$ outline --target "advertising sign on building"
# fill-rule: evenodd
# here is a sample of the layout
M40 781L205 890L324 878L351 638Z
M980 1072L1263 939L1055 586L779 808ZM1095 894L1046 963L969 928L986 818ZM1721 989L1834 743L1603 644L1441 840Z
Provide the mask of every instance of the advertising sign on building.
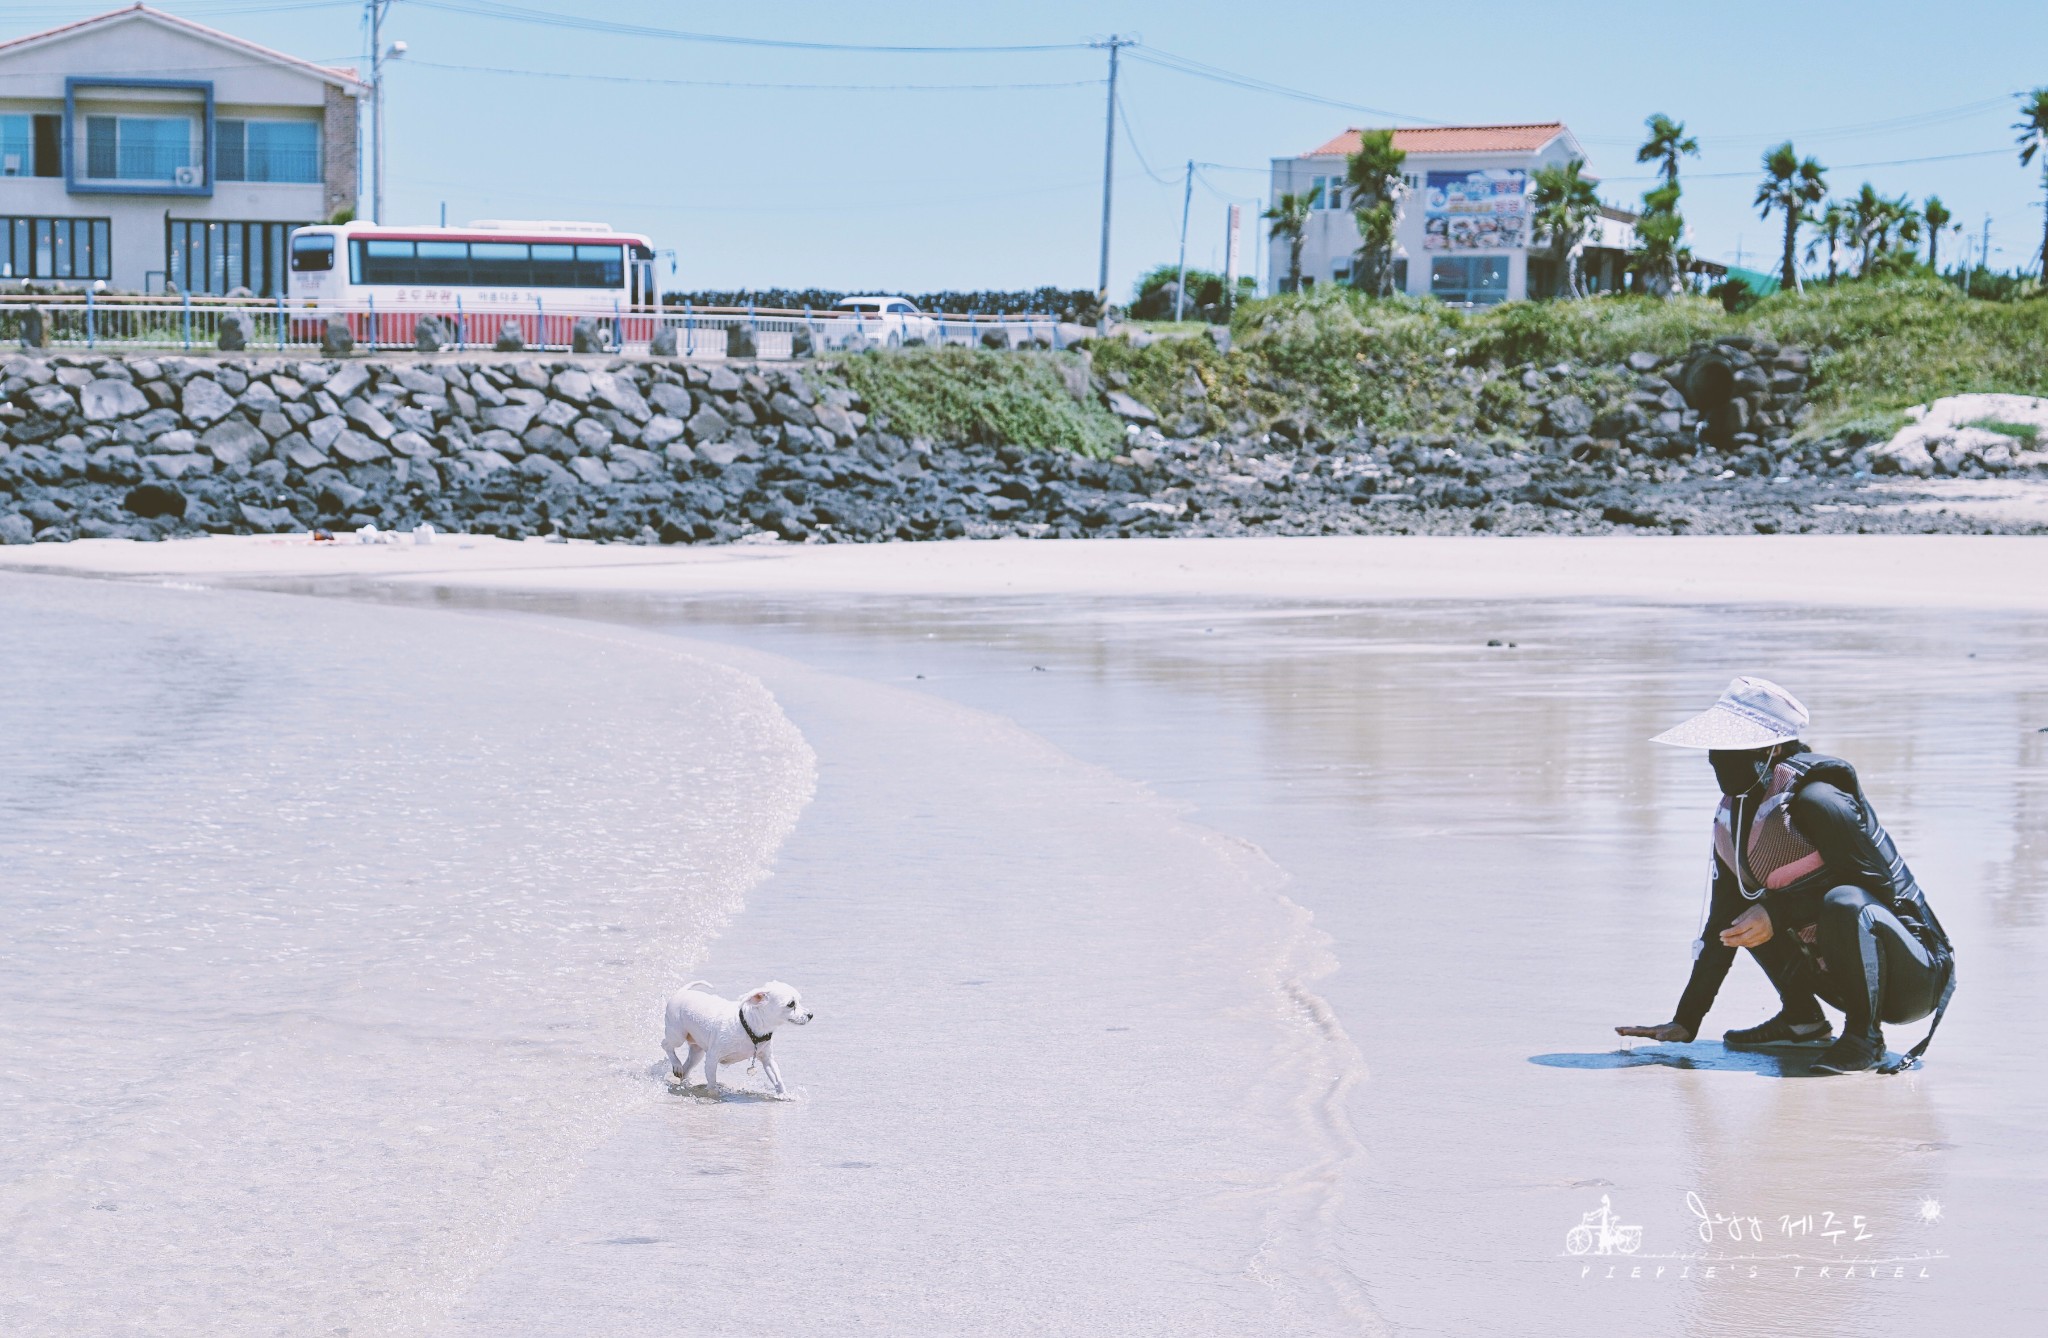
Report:
M1427 173L1424 206L1426 251L1488 251L1523 249L1528 243L1527 171L1520 169L1486 169L1469 171L1431 171Z

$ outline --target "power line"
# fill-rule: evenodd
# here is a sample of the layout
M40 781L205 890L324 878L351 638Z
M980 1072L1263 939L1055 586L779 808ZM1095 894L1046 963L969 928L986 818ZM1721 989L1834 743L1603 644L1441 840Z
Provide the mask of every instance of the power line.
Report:
M1151 168L1137 140L1129 120L1127 110L1124 104L1121 100L1117 105L1118 118L1124 130L1126 138L1144 173L1157 183L1164 185L1174 184L1170 176L1163 176Z
M1438 125L1442 122L1347 101L1241 74L1152 47L1142 47L1131 52L1133 58L1162 69L1223 84L1345 110L1358 111L1398 121L1410 121L1425 125Z
M820 83L701 80L526 69L408 60L408 64L424 68L472 73L667 86L773 90L941 92L1069 89L1079 87L1100 87L1102 79L1088 79L1051 82L930 84Z
M701 32L621 22L478 0L407 0L414 7L495 19L609 34L722 45L796 50L890 54L987 54L1087 50L1090 44L1084 42L1020 44L963 45L953 46L839 43L763 38Z
M1802 130L1758 132L1734 132L1699 136L1703 145L1776 142L1788 139L1796 141L1851 137L1919 128L1967 118L2010 104L2016 94L2000 96L1960 105L1906 114L1881 120ZM1637 137L1582 137L1582 143L1620 146L1637 144Z
M581 202L613 208L684 214L801 216L906 211L924 213L982 202L1072 194L1100 184L1093 179L1036 185L1017 189L938 197L893 195L880 200L820 203L745 205L682 204L673 199L653 200L578 195ZM490 184L421 177L406 177L408 184L495 197L559 203L560 192L506 190L499 182Z
M1824 170L1831 172L1870 168L1978 158L2005 154L2013 151L2003 147L1994 149L1824 166ZM1719 179L1750 178L1758 175L1755 170L1696 173L1684 174L1683 181ZM1652 174L1601 178L1601 184L1662 179L1660 174Z

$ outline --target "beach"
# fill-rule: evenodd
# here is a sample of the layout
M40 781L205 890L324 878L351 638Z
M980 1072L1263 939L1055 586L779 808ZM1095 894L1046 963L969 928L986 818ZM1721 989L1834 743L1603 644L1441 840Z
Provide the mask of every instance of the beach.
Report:
M571 907L630 886L632 970L529 939L513 972L552 982L502 1041L471 1030L483 993L431 1015L466 1046L384 1058L463 1110L576 1106L577 1135L502 1162L506 1197L387 1193L387 1220L195 1214L289 1195L290 1143L266 1173L226 1164L128 1175L185 1197L140 1221L212 1220L223 1243L171 1277L256 1300L215 1331L267 1332L304 1294L231 1267L237 1241L347 1242L317 1316L360 1332L635 1332L670 1321L698 1331L1512 1333L2033 1333L2048 1316L2037 1274L2048 1084L2013 1062L2012 1030L2048 1003L2034 966L2048 942L2048 700L2047 563L2028 539L1940 537L1186 540L662 549L441 538L428 547L247 539L48 545L0 552L0 595L50 629L37 665L77 655L79 620L171 627L199 647L271 647L219 705L223 720L258 728L264 691L333 704L329 729L364 749L411 742L332 802L442 830L521 898ZM1814 746L1850 758L1959 946L1958 999L1920 1071L1826 1080L1718 1045L1622 1044L1612 1026L1665 1020L1690 964L1714 785L1698 758L1644 742L1741 672L1771 673L1814 708ZM774 975L800 986L819 1021L776 1044L795 1102L671 1092L653 1039L661 994L697 975L729 994ZM458 723L530 763L496 780L529 828L568 824L602 860L523 874L481 819L483 787L427 784ZM105 797L71 792L27 815L49 929L16 945L31 968L61 962L57 889L101 879L57 839L106 820ZM375 826L328 837L362 897L432 861ZM42 1270L99 1218L85 1192L55 1179L12 1211L51 1241ZM336 1140L363 1140L378 1085L343 1072L344 1103L298 1117ZM104 1179L117 1114L105 1113L40 1156ZM1566 1234L1603 1205L1641 1234L1634 1252L1570 1254ZM575 1024L579 1065L508 1064L542 1016ZM74 1298L75 1331L109 1330L156 1270ZM1768 1015L1761 973L1738 962L1707 1035ZM67 719L68 686L17 670L7 718ZM374 1242L397 1221L463 1241L460 1253L419 1245L404 1281ZM596 833L529 796L557 768L568 796L622 812ZM57 1060L34 1056L8 1119L41 1130ZM186 984L227 997L280 986L220 959ZM290 846L259 828L234 845L240 878ZM413 948L382 939L334 971L393 971ZM652 790L622 755L689 759ZM218 926L229 908L198 900L161 921ZM68 1078L89 1093L118 1081L100 1054ZM101 746L106 785L139 785L123 753ZM214 766L263 775L245 743L226 743ZM392 911L462 902L447 878ZM156 812L203 804L155 777ZM143 683L180 657L163 654L110 679ZM272 909L317 959L302 911ZM198 1108L194 1145L231 1121ZM563 701L583 713L532 739ZM718 767L712 815L696 766Z

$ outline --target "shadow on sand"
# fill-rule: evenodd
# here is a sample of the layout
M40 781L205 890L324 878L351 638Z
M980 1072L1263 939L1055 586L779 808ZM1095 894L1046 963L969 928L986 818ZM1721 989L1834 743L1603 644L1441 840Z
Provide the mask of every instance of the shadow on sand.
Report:
M1810 1065L1820 1052L1816 1049L1772 1048L1737 1049L1716 1043L1657 1044L1599 1052L1543 1054L1531 1057L1529 1062L1546 1067L1588 1070L1607 1070L1657 1066L1686 1070L1741 1072L1767 1077L1788 1078L1827 1076L1815 1072Z

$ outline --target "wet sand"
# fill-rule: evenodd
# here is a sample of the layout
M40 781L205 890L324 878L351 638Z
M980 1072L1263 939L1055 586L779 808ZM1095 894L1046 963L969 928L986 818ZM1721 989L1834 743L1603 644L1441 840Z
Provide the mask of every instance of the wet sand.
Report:
M852 903L820 894L849 868L884 890L905 856L863 836L930 813L929 785L960 802L910 876L961 887L961 927L905 943L908 961L964 966L975 943L1001 948L1027 1008L1032 964L1057 951L1062 911L1015 941L977 928L1003 916L1014 832L977 847L1011 793L986 773L990 730L1037 736L1047 778L1084 774L1186 807L1181 830L1249 841L1328 938L1336 969L1313 984L1364 1065L1340 1096L1359 1153L1309 1163L1338 1177L1300 1241L1358 1278L1365 1312L1338 1308L1305 1270L1290 1331L1536 1334L2037 1332L2048 1319L2048 1287L2038 1274L2048 1089L2014 1047L2048 1002L2037 966L2048 943L2048 696L2047 563L2030 540L1248 541L792 550L629 562L636 550L449 550L408 580L379 551L206 558L291 589L620 624L680 636L761 676L820 756L820 797L777 872L712 951L719 966L812 953L853 1003L888 990L889 969L839 945L896 944L885 894ZM1774 672L1816 708L1815 745L1853 759L1959 946L1962 986L1926 1069L1900 1078L1808 1079L1793 1065L1696 1046L1618 1046L1610 1026L1665 1018L1688 969L1713 787L1698 759L1642 742L1740 671ZM906 1312L869 1308L862 1264L926 1301L913 1330L972 1329L1029 1307L1005 1291L998 1238L948 1243L945 1270L868 1247L860 1215L887 1197L836 1186L785 1148L868 1141L877 1170L915 1127L976 1115L973 1092L929 1084L848 1113L853 1062L827 1028L784 1059L813 1093L763 1144L701 1144L701 1108L682 1104L622 1136L464 1310L473 1327L599 1314L598 1332L630 1329L634 1307L618 1290L671 1272L621 1255L703 1249L694 1227L761 1213L817 1232L790 1268L820 1258L849 1304L776 1311L794 1333L886 1324ZM1041 1262L1087 1233L1040 1214L1060 1199L1000 1164L957 1168L960 1189L1017 1214ZM1223 1298L1267 1259L1234 1265L1140 1219L1111 1257L1145 1279L1193 1259ZM1644 1242L1633 1255L1570 1256L1565 1236L1604 1196ZM1709 1036L1770 1011L1759 972L1739 962L1709 1022ZM1175 1078L1143 1089L1166 1146L1205 1147L1172 1113L1203 1101ZM1098 854L1103 897L1160 895L1136 864ZM1227 1050L1177 1056L1213 1083L1242 1082ZM983 1044L1025 1063L1043 1053L1022 1032L989 1030ZM1093 1331L1145 1331L1145 1309L1110 1313ZM1082 814L1051 807L1043 831L1088 830ZM213 544L130 550L137 567ZM1103 1128L1085 1085L1072 1125ZM1225 954L1185 967L1213 985ZM1301 1130L1266 1113L1245 1128ZM1016 1137L1041 1167L1048 1145ZM666 1303L691 1314L686 1283Z
M1267 538L959 542L822 546L775 544L669 548L439 536L432 545L320 543L300 537L221 537L150 544L108 540L0 548L0 569L138 577L181 577L278 582L354 577L468 587L582 592L881 597L1127 596L1155 600L1220 598L1335 599L1631 599L1670 603L1749 603L2003 610L2048 608L2048 550L2035 538L2007 536L1792 536L1763 537Z

